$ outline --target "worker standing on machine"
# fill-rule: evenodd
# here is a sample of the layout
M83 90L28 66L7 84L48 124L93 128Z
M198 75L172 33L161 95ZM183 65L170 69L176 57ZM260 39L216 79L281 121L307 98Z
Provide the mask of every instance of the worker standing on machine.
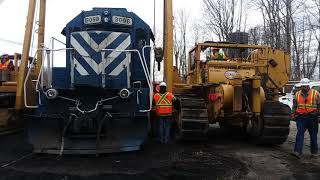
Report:
M214 47L210 50L212 50L211 57L212 60L224 60L224 55L221 51L220 53L220 48Z
M169 142L170 134L170 130L172 118L173 108L173 101L175 101L175 97L174 96L171 92L167 92L167 86L165 82L161 82L159 86L160 88L160 92L155 94L154 93L153 99L155 107L155 110L156 116L159 122L159 131L160 141L162 144L166 144Z
M293 111L296 122L297 130L296 140L294 150L294 155L299 158L302 154L304 141L304 134L307 129L310 135L311 147L311 156L317 156L318 150L317 138L318 128L318 114L320 102L320 96L319 92L313 89L310 89L310 82L308 78L303 78L300 82L301 89L295 93L295 98L293 101Z
M0 68L0 70L8 70L12 71L14 70L14 66L12 62L10 60L8 55L3 55L3 57L1 61Z

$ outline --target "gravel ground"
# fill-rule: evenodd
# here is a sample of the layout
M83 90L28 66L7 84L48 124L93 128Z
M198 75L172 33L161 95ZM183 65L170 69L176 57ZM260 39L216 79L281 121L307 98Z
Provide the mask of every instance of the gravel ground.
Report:
M151 139L142 151L126 153L106 154L98 157L94 156L67 156L59 157L51 155L39 155L31 154L32 148L27 142L25 134L21 133L10 135L0 137L0 142L3 146L0 150L0 180L14 180L18 179L29 180L65 180L110 179L114 180L123 179L153 179L157 180L170 179L252 179L320 179L320 160L316 158L310 158L308 134L306 137L305 146L305 155L300 160L290 154L293 147L295 132L296 133L294 121L291 125L291 133L287 142L280 146L266 147L253 145L247 141L244 137L234 136L227 136L217 129L212 130L207 141L180 143L171 142L169 145L161 145Z

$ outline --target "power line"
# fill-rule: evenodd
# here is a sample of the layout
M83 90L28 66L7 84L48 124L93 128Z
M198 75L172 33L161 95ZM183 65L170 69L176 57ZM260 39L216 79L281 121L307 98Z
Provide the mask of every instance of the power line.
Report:
M0 41L8 43L17 45L22 46L23 46L23 43L21 42L14 41L2 38L0 38ZM32 46L32 48L36 48L38 47Z
M14 41L1 38L0 37L0 41L9 43L22 46L23 44L24 43ZM1 1L2 0L0 0L0 1Z

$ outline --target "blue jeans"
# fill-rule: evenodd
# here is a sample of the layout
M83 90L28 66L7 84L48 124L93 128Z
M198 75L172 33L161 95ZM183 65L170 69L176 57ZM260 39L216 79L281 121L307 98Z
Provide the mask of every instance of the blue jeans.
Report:
M161 143L166 144L169 142L170 134L171 121L171 117L169 116L159 116L159 120L160 126L159 125L160 129L159 131L160 141Z
M297 117L296 118L296 124L297 128L296 141L294 151L299 153L302 154L304 141L304 134L306 130L308 130L310 137L310 141L311 139L310 145L311 149L310 149L312 154L317 154L318 152L317 134L318 132L318 120L316 115L301 115Z

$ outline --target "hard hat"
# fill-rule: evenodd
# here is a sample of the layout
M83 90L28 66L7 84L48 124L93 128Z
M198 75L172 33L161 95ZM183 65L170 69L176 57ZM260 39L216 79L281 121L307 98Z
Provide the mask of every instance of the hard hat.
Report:
M165 86L166 88L167 84L165 82L161 82L159 86Z
M309 86L310 82L311 81L307 78L303 78L303 80L302 78L299 84L301 86Z

